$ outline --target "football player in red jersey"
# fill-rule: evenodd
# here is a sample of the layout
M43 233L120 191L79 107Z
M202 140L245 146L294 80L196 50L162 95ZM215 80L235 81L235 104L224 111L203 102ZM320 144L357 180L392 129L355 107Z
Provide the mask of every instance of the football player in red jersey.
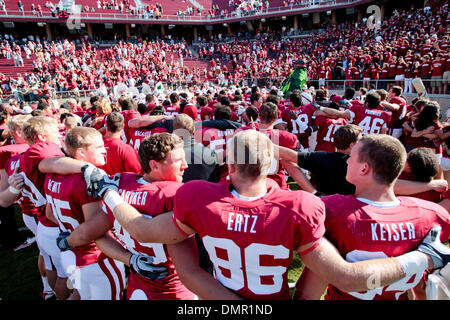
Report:
M293 249L298 252L304 264L319 275L345 292L373 289L370 282L374 274L378 276L378 286L385 286L428 268L440 268L450 260L450 249L436 241L437 230L425 238L418 251L411 252L398 257L347 263L324 236L325 207L321 199L305 192L281 190L271 179L266 179L273 154L273 145L268 137L256 130L246 130L232 136L227 149L228 165L232 183L216 184L203 181L191 181L180 187L175 196L173 213L162 214L152 219L146 219L117 193L119 182L102 175L97 169L85 168L84 175L90 192L96 196L102 197L114 216L127 231L140 242L159 242L171 244L169 253L184 284L201 298L218 299L290 299L287 278L287 271L293 256ZM201 238L215 268L216 281L198 266L194 239L189 236L197 232Z
M130 129L130 138L128 142L134 149L137 153L140 145L143 139L155 133L159 133L163 132L174 131L172 126L168 127L164 126L165 122L173 120L174 117L166 114L164 107L160 106L156 106L148 116L144 116L130 120L128 124Z
M59 292L55 289L65 285L67 280L67 276L61 264L61 259L59 250L55 243L59 233L59 230L56 224L48 219L45 213L46 203L44 187L45 174L39 171L39 165L42 160L48 157L59 156L64 155L61 149L61 139L57 121L51 117L41 116L29 118L23 125L22 130L23 136L30 146L24 153L20 161L20 165L18 171L24 180L24 186L21 193L23 197L23 205L29 213L37 217L38 221L36 236L37 244L45 262L46 272L50 286L55 290L58 299L67 299L68 293L63 290Z
M120 300L124 286L124 268L123 263L106 257L97 247L93 241L82 246L61 252L61 261L66 273L72 282L73 288L77 290L81 300ZM73 192L73 189L86 185L81 174L64 175L48 173L45 179L45 194L47 202L47 217L57 224L61 232L73 232L78 226L101 210L102 202L89 196L84 192ZM101 134L93 128L79 127L73 129L66 135L65 148L68 154L75 159L82 160L97 166L103 166L105 162L106 151Z
M23 180L18 177L18 185L12 185L13 181L9 182L8 178L13 175L20 163L20 159L22 155L29 147L24 138L22 132L22 125L31 117L28 115L18 115L11 118L7 123L8 129L16 144L5 146L0 148L0 181L1 183L0 190L2 190L0 198L0 205L5 206L5 207L11 204L16 200L18 192L23 188ZM36 217L30 210L25 207L21 197L18 201L21 208L23 221L26 227L36 236L38 222ZM38 264L38 268L42 279L43 287L42 298L47 299L55 295L47 279L45 263L42 255L39 253ZM9 192L9 190L13 190L15 192ZM27 239L27 241L31 241L33 239ZM11 185L12 189L8 189Z
M284 109L282 116L283 121L287 122L287 130L297 136L300 142L302 148L308 151L310 146L309 141L312 131L310 127L312 124L312 118L316 109L311 103L304 104L306 100L300 92L295 92L288 96L292 107Z
M387 126L389 123L391 118L388 112L381 110L377 110L380 103L380 96L374 92L366 94L366 98L363 106L355 104L348 110L344 111L340 111L326 107L322 107L316 112L316 116L321 115L328 116L326 115L338 116L347 119L354 124L358 125L363 130L362 134L365 135L370 134L387 133Z
M129 145L124 143L120 138L121 132L124 126L124 118L119 112L111 112L106 118L105 125L106 129L103 138L106 151L106 162L101 168L108 174L112 175L121 172L133 172L137 173L141 170L137 154L135 150Z
M444 208L434 203L411 197L396 197L394 193L394 183L404 167L406 156L405 149L398 139L385 135L369 135L362 138L354 147L348 160L347 180L356 186L355 195L333 195L322 198L326 208L325 235L337 248L341 255L351 262L399 256L417 248L427 233L437 224L443 229L439 239L444 242L450 238L450 215ZM407 299L407 291L414 288L419 282L427 269L425 265L405 277L388 285L377 285L367 291L349 290L342 290L333 285L328 286L326 299L360 299L364 300L393 299ZM302 299L307 298L318 299L323 293L328 282L321 279L314 271L306 270L298 283L296 297ZM373 277L374 282L379 281Z
M314 151L335 152L334 138L334 133L338 130L340 126L345 125L349 122L345 119L340 117L335 117L317 116L314 120L314 124L317 128L317 144ZM327 107L337 110L339 109L339 105L335 102L331 102Z
M187 168L183 146L183 141L175 135L167 133L159 133L143 140L139 152L139 157L144 175L132 173L117 173L113 179L121 180L118 184L119 192L124 200L138 210L147 220L173 209L173 199L177 190L182 184L183 171ZM194 299L194 295L181 283L174 266L165 246L160 243L145 243L137 240L114 218L110 209L105 207L105 213L101 212L93 218L82 225L67 238L68 245L78 249L80 245L85 244L87 239L92 240L114 227L118 237L131 253L151 257L154 265L168 271L168 275L162 279L147 279L138 274L132 272L128 280L127 293L127 299L134 300L189 300Z
M388 125L388 134L392 135L393 137L400 138L402 131L402 126L403 120L406 115L407 109L407 104L405 100L401 97L403 90L400 86L394 86L390 88L388 94L389 102L385 101L381 101L379 108L388 112L391 114L391 119Z
M278 116L278 108L276 104L268 102L261 104L259 116L261 123L254 123L253 126L242 127L236 130L237 133L242 130L254 129L268 136L271 141L276 144L291 149L298 149L298 141L296 136L289 132L282 130L274 129L274 124L277 120ZM283 166L274 158L270 169L268 177L276 181L280 188L287 190L288 186L286 182L286 175Z

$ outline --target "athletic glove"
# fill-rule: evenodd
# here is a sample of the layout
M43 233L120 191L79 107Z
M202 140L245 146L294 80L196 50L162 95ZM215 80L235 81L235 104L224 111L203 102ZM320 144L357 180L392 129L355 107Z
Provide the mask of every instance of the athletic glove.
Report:
M439 269L447 265L450 261L450 248L446 246L440 242L440 234L442 229L440 225L435 225L429 232L419 247L418 250L428 255L433 259L434 269Z
M151 257L138 254L132 254L129 261L129 264L133 272L134 272L144 277L153 281L158 280L165 278L168 274L168 270L164 267L153 266L153 258Z
M89 164L82 167L82 172L87 185L87 194L96 198L102 198L108 190L113 190L117 191L120 179L119 175L114 176L112 179L102 170L96 167L91 164Z
M58 247L62 252L66 251L71 248L72 248L68 243L68 237L72 234L68 231L66 231L60 233L56 240L56 243Z

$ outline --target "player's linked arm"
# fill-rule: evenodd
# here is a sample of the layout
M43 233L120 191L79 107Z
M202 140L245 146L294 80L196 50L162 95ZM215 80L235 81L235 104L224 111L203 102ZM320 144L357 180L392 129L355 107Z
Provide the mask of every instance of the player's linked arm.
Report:
M64 175L69 174L81 173L81 168L88 163L68 157L50 157L52 158L47 158L40 161L38 169L43 173L51 173L60 174Z
M111 190L106 193L104 198L107 205L111 201L107 199L117 199L117 204L109 206L118 222L123 226L136 241L146 243L154 243L173 244L184 240L187 236L179 230L172 219L173 212L161 214L151 219L145 218L142 214L129 204L123 201L119 194L115 191Z
M118 242L107 232L101 237L95 240L96 245L104 254L113 259L120 261L129 266L130 258L132 254L127 250Z
M406 276L402 268L399 258L389 258L368 260L351 263L347 262L342 258L337 250L326 238L322 238L320 244L311 251L305 254L300 254L308 249L306 248L299 248L300 257L305 266L312 270L316 275L344 292L361 291L375 289L370 286L375 278L378 287L382 287L398 281ZM420 252L413 252L420 255L423 261L428 262L428 267L433 266L433 263L430 257ZM305 290L311 290L307 287Z
M291 162L283 160L280 162L289 175L299 186L302 190L313 193L316 191L314 187L308 179L304 173L299 166L292 162Z
M201 268L198 263L198 252L194 236L179 243L170 245L167 246L169 254L172 259L178 274L184 285L201 299L226 300L239 300L243 298L233 293L223 286L208 273Z
M421 182L408 180L398 179L394 185L394 193L397 195L410 195L427 191L434 190L438 192L443 192L447 190L448 186L448 182L443 179L432 180L429 182Z
M274 156L276 159L281 160L297 163L298 159L298 153L295 151L291 149L281 146L274 144L273 143Z
M107 216L102 210L102 201L96 201L94 202L88 203L82 206L85 221L76 228L67 239L68 243L71 247L75 247L79 246L84 245L101 237L109 230L113 227L112 223L110 221Z
M318 276L308 268L304 268L296 284L293 299L296 300L320 300L326 289L327 289L328 283Z
M128 121L128 126L131 128L136 128L145 127L153 124L160 121L171 119L173 119L174 118L169 116L163 115L157 115L153 116L144 116L137 118L132 119Z

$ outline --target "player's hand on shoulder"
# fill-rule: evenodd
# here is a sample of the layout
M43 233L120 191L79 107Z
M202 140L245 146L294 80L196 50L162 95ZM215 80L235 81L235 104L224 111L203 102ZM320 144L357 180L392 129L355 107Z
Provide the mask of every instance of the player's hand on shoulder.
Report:
M438 180L434 180L430 181L430 185L432 189L438 192L445 192L448 188L448 184L447 180L443 179L436 179Z
M151 257L139 254L132 254L129 261L129 264L132 271L144 277L153 281L158 280L165 278L168 274L168 270L163 266L157 266L153 265L153 258Z
M418 248L418 250L430 256L433 261L433 269L439 269L447 265L450 261L450 248L440 242L440 236L442 229L440 225L434 225L431 229L427 235Z
M85 164L81 169L84 178L87 186L87 192L89 196L100 197L102 197L98 195L100 181L103 181L103 177L108 175L104 171L91 164Z

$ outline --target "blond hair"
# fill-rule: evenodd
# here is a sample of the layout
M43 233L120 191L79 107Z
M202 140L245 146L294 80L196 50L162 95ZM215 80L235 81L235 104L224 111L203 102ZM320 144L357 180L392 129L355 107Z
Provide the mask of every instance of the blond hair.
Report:
M95 101L94 105L96 108L96 115L97 117L101 116L106 115L112 112L112 108L109 102L104 99L101 100L96 102Z
M174 130L180 129L184 129L188 131L189 135L189 137L193 135L194 133L194 122L192 118L186 114L178 114L174 120L173 124Z
M258 178L267 176L271 165L274 152L272 142L266 135L254 130L245 130L234 135L229 142L227 146L227 162L236 166L240 177L253 180Z
M46 135L54 128L58 129L58 122L53 118L45 116L33 116L24 122L22 126L22 133L24 138L29 144L33 144L37 142L39 135Z
M10 132L21 131L22 129L23 124L29 119L31 118L31 115L18 115L11 118L7 121L7 127Z
M95 136L102 136L100 132L93 128L85 127L75 127L68 132L65 138L65 150L71 157L75 157L76 150L79 148L86 148L90 146L93 142Z

